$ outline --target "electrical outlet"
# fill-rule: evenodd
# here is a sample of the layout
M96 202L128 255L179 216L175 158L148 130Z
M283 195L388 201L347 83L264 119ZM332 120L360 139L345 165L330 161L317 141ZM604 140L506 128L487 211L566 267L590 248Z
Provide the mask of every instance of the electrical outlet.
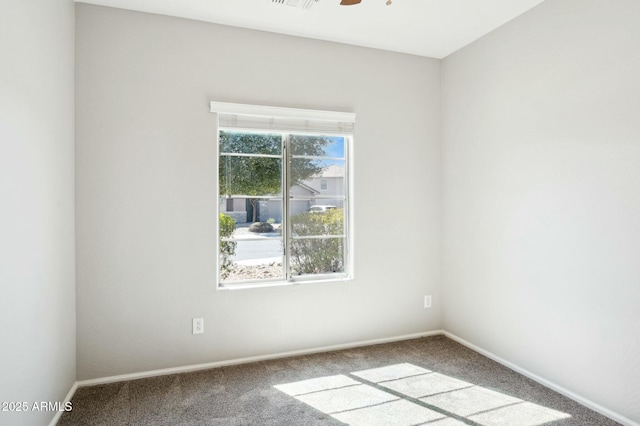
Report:
M425 295L424 300L424 307L427 308L431 308L432 306L432 296L430 295Z
M192 330L193 334L203 334L204 332L204 319L202 318L193 318L192 326Z

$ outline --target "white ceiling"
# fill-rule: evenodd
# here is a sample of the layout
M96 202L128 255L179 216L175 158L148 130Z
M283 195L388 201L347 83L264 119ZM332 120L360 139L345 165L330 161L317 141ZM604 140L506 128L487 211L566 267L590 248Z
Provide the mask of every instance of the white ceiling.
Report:
M350 6L339 6L340 0L320 0L307 10L301 8L273 3L272 0L76 0L88 3L186 18L234 26L344 43L437 58L443 58L528 10L545 0L394 0L388 7L383 0L362 0L362 4Z

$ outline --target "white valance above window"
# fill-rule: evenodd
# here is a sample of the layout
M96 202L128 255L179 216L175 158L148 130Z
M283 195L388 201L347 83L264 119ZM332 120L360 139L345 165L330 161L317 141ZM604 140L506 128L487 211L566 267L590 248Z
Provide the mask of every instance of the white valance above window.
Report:
M353 134L355 119L355 113L313 110L277 107L227 103L211 101L211 112L218 114L219 127L224 128L255 130L267 130L293 132L348 135Z

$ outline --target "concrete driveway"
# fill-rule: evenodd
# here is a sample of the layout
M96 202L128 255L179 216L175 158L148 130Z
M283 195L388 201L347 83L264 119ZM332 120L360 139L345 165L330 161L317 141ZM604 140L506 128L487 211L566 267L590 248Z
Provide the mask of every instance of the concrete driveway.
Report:
M238 243L236 249L236 254L233 258L234 262L239 261L243 264L253 264L270 263L276 261L282 261L283 249L281 236L279 232L267 233L253 233L248 230L250 224L239 224L233 234ZM276 229L280 225L273 225Z

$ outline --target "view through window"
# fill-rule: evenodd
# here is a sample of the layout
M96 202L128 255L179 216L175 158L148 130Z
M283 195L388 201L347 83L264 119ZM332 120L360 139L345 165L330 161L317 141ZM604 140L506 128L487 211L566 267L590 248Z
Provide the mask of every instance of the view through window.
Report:
M348 213L349 209L348 184L349 179L348 158L350 135L329 135L290 132L252 131L221 127L219 133L219 160L220 232L219 236L220 258L220 282L226 285L344 278L349 275Z

